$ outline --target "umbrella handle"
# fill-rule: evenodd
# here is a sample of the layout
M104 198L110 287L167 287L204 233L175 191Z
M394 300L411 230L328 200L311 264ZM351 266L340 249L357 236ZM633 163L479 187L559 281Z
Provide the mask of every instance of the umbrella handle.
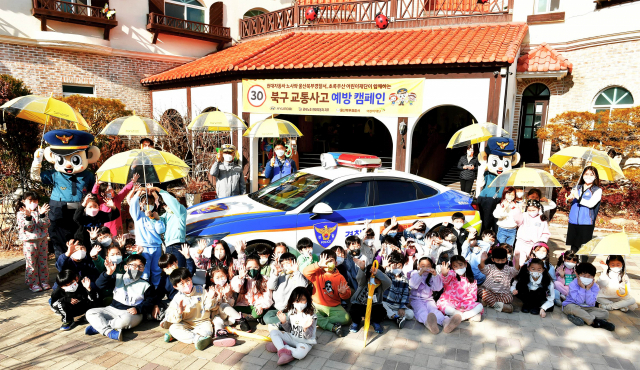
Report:
M619 290L615 292L617 293L616 294L620 297L625 297L629 294L628 285L629 284L625 284L625 292L624 294L620 294Z

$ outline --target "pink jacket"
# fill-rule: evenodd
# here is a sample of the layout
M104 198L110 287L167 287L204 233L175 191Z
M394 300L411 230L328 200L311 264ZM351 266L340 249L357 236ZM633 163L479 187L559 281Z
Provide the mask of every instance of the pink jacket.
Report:
M114 204L119 211L121 211L121 204L133 187L134 183L135 182L131 181L123 187L121 191L117 193L113 199ZM104 200L99 193L99 189L100 183L96 181L92 190L92 193L96 195L98 199L100 206L100 210L107 213L111 212L111 208L107 206ZM122 220L120 216L116 220L109 222L105 223L104 226L109 228L111 232L114 236L118 235L118 230L120 230L122 226Z
M518 207L515 207L513 215L514 219L519 227L517 233L517 240L524 242L533 243L540 241L547 242L550 236L550 232L548 226L548 222L540 220L540 214L533 218L527 213L523 214Z

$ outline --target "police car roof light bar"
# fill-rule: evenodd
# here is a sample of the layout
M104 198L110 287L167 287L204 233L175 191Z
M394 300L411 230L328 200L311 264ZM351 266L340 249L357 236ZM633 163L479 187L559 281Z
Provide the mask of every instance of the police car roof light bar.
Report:
M333 152L327 153L332 156L338 165L342 166L355 168L362 169L373 168L377 168L381 167L381 160L378 156L355 153Z

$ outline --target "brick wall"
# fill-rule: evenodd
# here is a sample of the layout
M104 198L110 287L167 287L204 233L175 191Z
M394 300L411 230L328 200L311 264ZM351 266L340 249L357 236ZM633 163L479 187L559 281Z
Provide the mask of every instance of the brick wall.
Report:
M141 79L179 65L179 63L115 56L109 56L21 45L0 43L0 74L9 74L24 81L34 94L62 96L62 83L94 85L96 97L121 99L129 109L133 109L141 115L151 116L152 112L149 90L140 84Z

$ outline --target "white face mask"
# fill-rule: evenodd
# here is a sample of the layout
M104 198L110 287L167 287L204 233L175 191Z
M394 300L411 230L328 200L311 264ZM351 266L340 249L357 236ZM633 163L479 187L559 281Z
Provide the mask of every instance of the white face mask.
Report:
M538 280L542 275L542 273L540 272L531 272L530 275L534 280Z
M456 274L461 276L465 274L466 270L466 266L465 268L455 269Z
M148 205L148 209L147 209L147 205L145 204L146 205L142 205L142 210L144 211L148 211L146 210L151 211L149 212L153 211L154 207L154 205Z
M32 202L27 205L27 208L32 211L36 210L38 206L38 203L36 202Z
M344 258L339 256L337 258L336 264L337 262L337 265L341 265L344 261Z
M365 245L370 247L374 245L374 240L372 239L368 239L364 240L364 242Z
M402 270L400 269L393 269L392 271L392 275L393 274L397 276L397 275L401 275L402 274Z
M313 252L309 249L306 249L302 251L302 254L306 257L310 257L312 253L310 252Z
M421 232L417 232L416 231L415 236L417 239L421 239L423 238L425 234Z
M524 194L524 192L521 192L517 191L516 194L517 198L522 198Z
M580 277L580 280L584 286L587 286L593 282L593 280L592 278Z
M622 269L621 267L612 267L611 270L612 272L619 273L623 270Z
M75 260L80 260L84 259L86 255L86 251L82 250L77 250L79 251L75 251L70 257Z
M538 216L539 212L537 211L528 211L528 213L531 217L535 217Z
M284 156L285 152L284 150L276 150L275 152L278 157L280 157Z
M110 257L110 261L114 264L116 265L122 262L122 258L123 259L121 255L118 255Z
M459 230L463 227L464 223L456 222L457 223L453 223L454 229Z
M227 163L232 161L233 157L232 155L228 154L223 154L223 158L224 162L228 162Z
M594 182L595 178L594 176L584 176L583 179L586 184L592 184Z
M86 215L91 216L89 217L94 217L98 214L99 210L100 209L92 208L86 208L85 211Z
M302 312L307 306L307 304L306 303L302 303L294 302L293 305L295 309L299 312Z
M223 259L225 256L225 251L216 251L215 253L215 257L219 260L223 260Z
M535 252L536 259L537 258L542 260L546 258L547 254L547 252L545 251L537 251L539 252Z
M106 247L111 245L112 241L112 238L105 238L100 241L101 246L102 246Z
M74 282L67 286L61 288L66 292L75 292L77 289L79 285L78 286L78 282L74 281Z
M129 232L130 235L135 235L135 229L130 229Z
M227 278L221 278L223 279L219 279L215 280L215 284L219 286L222 286L226 284L227 282Z
M260 258L260 260L259 260L261 265L265 265L268 261L268 258Z
M575 267L575 263L569 262L564 262L564 266L567 268L572 269Z

